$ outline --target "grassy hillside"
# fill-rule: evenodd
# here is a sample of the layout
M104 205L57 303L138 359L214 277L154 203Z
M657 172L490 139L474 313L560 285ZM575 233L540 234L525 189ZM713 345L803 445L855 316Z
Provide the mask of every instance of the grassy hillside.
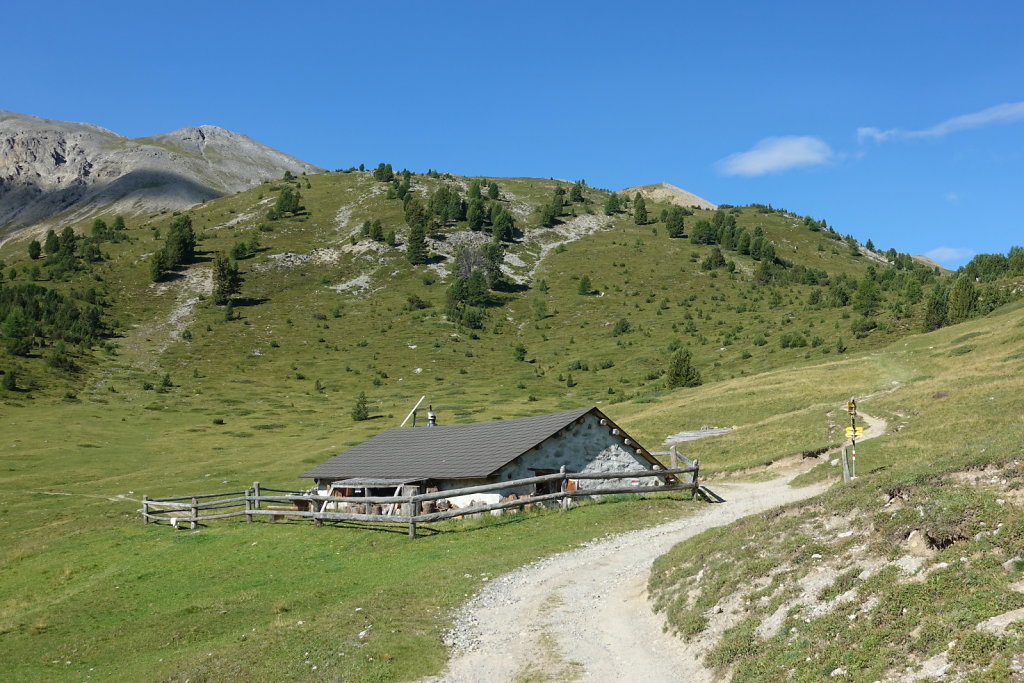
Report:
M746 520L683 543L657 563L650 584L658 604L684 639L706 644L708 665L732 672L738 680L822 680L836 671L840 680L870 681L904 675L934 676L948 664L946 675L981 681L1017 680L1024 648L1024 524L1020 521L1024 480L1024 403L1018 381L1024 366L1024 308L1012 304L988 319L912 338L847 364L828 364L784 376L791 387L799 379L835 386L863 366L876 380L860 387L874 394L859 401L862 411L888 420L890 433L858 447L858 480L836 486L818 499ZM758 430L776 437L776 415L701 447L707 458L723 457L743 465L755 441L742 432ZM836 467L825 462L813 476L836 476Z
M501 204L514 213L520 233L505 257L510 291L493 292L481 329L469 330L447 320L446 301L456 245L487 243L488 233L468 231L464 223L442 225L429 241L436 256L428 266L410 266L405 257L407 230L400 200L386 198L387 183L375 182L368 172L323 174L295 180L307 212L272 222L264 216L287 183L272 183L197 207L191 214L200 242L197 261L152 284L147 258L164 245L171 214L128 220L127 240L99 245L105 259L51 282L42 268L39 284L72 295L88 287L97 289L113 334L107 354L81 349L77 359L84 371L75 375L52 370L45 364L46 344L26 359L0 355L0 368L17 370L24 393L2 398L17 405L71 393L81 400L174 410L176 406L225 408L228 418L237 383L253 384L268 401L328 406L343 425L352 396L365 390L378 414L395 415L426 393L448 422L529 414L560 407L656 396L663 388L667 357L675 348L688 347L706 382L817 360L841 350L871 349L920 326L923 302L899 306L906 272L897 273L872 254L853 256L848 245L828 230L812 232L798 217L757 207L726 209L740 227L760 231L774 244L777 258L796 267L779 269L778 282L756 281L757 260L725 250L735 269L700 267L713 247L667 237L663 223L637 226L626 212L605 216L602 206L608 192L587 188L584 202L571 204L555 228L535 228L534 212L562 182L531 179L501 179ZM239 262L245 281L233 321L209 301L212 255L254 238L260 243L256 254ZM871 267L879 276L892 271L875 314L866 319L851 306L830 304L830 291L837 286L849 295ZM9 244L1 254L9 286L27 281L32 268L22 244ZM465 192L468 179L414 175L411 189L422 198L444 183ZM379 219L385 232L396 232L396 247L360 236L361 224ZM169 373L175 389L160 397L139 391L145 382L156 383ZM807 270L829 280L815 286L789 280ZM688 229L713 213L700 211L686 219ZM577 293L584 275L592 282L590 294ZM653 205L648 210L654 218L665 206ZM525 347L522 361L516 360L516 346Z
M563 516L537 515L456 534L457 526L437 526L437 536L410 544L397 535L351 528L225 523L192 533L142 527L135 512L139 497L240 489L254 482L293 487L301 471L399 421L422 394L446 423L515 417L597 403L652 450L667 434L705 424L738 425L734 433L688 446L708 471L729 472L834 441L825 414L846 396L916 386L926 393L944 361L959 366L996 353L984 345L1003 334L987 319L968 325L983 335L954 345L960 326L922 339L907 336L921 327L931 277L922 272L920 297L905 296L911 274L801 218L764 207L725 208L722 215L775 244L776 268L766 280L761 261L723 249L733 267L702 268L715 246L667 236L663 222L637 226L627 212L605 216L606 191L588 188L552 228L539 228L534 213L566 182L499 178L499 203L516 216L517 239L507 247L505 285L492 293L480 328L454 324L445 314L456 246L491 241L461 222L433 228L429 264L409 265L403 204L367 172L337 172L271 183L196 207L190 214L200 241L195 261L152 283L148 259L165 244L173 214L129 217L123 236L96 242L101 255L61 274L26 257L26 244L7 244L2 251L5 292L19 286L40 266L37 284L83 306L100 305L110 335L63 349L77 369L59 363L55 338L35 337L27 356L0 350L0 370L17 373L16 390L0 390L0 535L0 633L5 667L24 679L67 677L186 679L233 677L399 679L426 674L442 666L445 614L490 575L606 532L649 524L686 512L688 502L647 501L585 507ZM256 253L238 261L246 282L230 316L209 299L213 257L257 237ZM706 384L699 388L668 390L663 375L677 348L689 348ZM869 276L883 299L869 317L832 299L835 288L851 293ZM472 178L413 175L412 190L423 199L443 184L465 193ZM286 186L300 190L305 211L274 221L265 216ZM361 225L369 219L396 233L395 246L361 236ZM373 419L354 422L351 410L360 391L369 397ZM714 214L700 211L685 218L688 231ZM950 341L941 351L922 348L932 338ZM923 453L931 433L922 432L917 447ZM992 321L1017 324L1013 312ZM669 207L651 204L654 218Z

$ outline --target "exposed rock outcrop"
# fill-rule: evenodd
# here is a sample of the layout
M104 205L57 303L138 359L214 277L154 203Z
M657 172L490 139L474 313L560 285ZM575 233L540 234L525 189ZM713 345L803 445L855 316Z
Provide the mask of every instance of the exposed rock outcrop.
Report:
M685 208L718 209L716 205L698 196L671 184L662 182L657 184L635 186L624 189L620 193L632 198L638 191L646 200L675 204Z

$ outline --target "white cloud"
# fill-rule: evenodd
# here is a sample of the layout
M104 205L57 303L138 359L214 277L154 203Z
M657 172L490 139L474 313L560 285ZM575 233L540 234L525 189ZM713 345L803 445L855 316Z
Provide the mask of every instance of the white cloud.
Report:
M951 264L956 265L969 259L976 254L972 249L942 246L928 251L923 255L936 262L942 264Z
M758 142L752 149L725 157L716 163L717 170L724 175L756 176L803 167L824 164L833 157L833 152L823 140L809 136L786 136L766 138Z
M1024 120L1024 102L1001 104L976 112L951 118L926 129L916 130L889 129L883 130L872 127L857 128L858 139L862 142L866 139L882 142L892 138L934 138L943 137L951 133L978 128L994 124L1010 123Z

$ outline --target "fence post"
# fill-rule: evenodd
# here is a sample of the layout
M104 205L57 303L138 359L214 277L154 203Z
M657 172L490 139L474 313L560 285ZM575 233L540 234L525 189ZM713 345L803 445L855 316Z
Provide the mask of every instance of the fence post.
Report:
M560 473L562 477L560 480L560 491L563 495L560 501L560 507L563 512L567 510L569 505L569 497L566 495L568 487L568 479L566 475L566 468L564 464L560 468Z
M197 498L193 497L191 500L191 512L190 529L196 529L196 518L198 515L198 507Z
M410 494L410 503L408 504L409 516L409 522L408 537L411 539L415 539L417 534L416 529L417 525L416 518L419 514L420 510L420 502L411 500L413 496Z
M694 471L692 475L692 479L691 500L694 499L699 488L699 484L698 480L699 476L699 460L694 459L693 463Z
M843 482L850 482L850 476L849 465L846 447L842 447L841 458L843 474Z
M678 451L677 447L674 443L670 448L670 468L675 470L678 466L677 464L678 460Z
M261 495L260 488L260 482L256 481L257 482L253 482L253 497L254 495L253 508L251 509L260 510L260 503L258 499Z
M149 502L148 504L149 497L145 494L142 499L142 503L143 521L144 525L149 523Z
M245 491L245 498L244 503L245 507L246 519L247 523L251 523L253 520L253 515L251 514L252 506L252 489Z

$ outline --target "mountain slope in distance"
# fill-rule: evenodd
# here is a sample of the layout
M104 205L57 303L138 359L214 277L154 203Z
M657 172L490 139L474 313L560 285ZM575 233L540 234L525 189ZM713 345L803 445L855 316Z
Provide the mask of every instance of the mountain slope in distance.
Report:
M188 127L152 137L131 139L94 125L49 120L0 110L0 238L47 220L59 225L79 221L100 210L113 210L131 213L155 209L179 209L249 188L288 171L294 174L315 173L323 170L239 134L214 126Z

